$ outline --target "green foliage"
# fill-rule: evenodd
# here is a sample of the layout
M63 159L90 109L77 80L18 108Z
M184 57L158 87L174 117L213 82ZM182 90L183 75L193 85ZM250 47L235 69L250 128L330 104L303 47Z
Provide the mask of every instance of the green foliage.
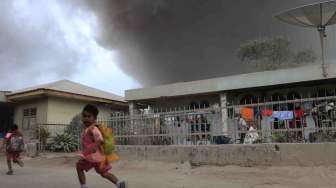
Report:
M272 134L272 138L273 142L280 143L282 143L286 141L285 137L286 137L284 133L282 133L276 132Z
M77 150L79 145L78 140L78 139L71 135L67 134L57 134L55 138L54 139L53 143L51 143L48 147L49 150L56 152L73 152Z
M294 63L299 64L308 63L312 63L316 61L317 59L317 58L314 51L310 49L305 50L301 51L300 51L296 53L293 59Z
M82 129L82 127L83 127L81 114L79 114L74 117L73 118L70 123L68 127L65 129L65 133L73 136L78 138Z
M318 143L323 142L335 142L336 138L336 133L333 131L319 131L321 132L316 132L312 134L312 139L315 140L313 141Z
M294 64L310 63L315 62L317 58L316 59L315 53L311 50L305 50L294 53L290 48L290 42L288 39L281 37L274 37L272 38L267 38L256 40L250 40L241 44L238 50L237 55L240 60L244 62L257 64L256 66L264 70L270 70L278 68L286 64L287 63L291 64L296 63Z
M40 127L36 129L37 140L38 139L39 139L42 145L46 145L47 141L47 140L50 136L51 134L48 129L42 126L40 126Z

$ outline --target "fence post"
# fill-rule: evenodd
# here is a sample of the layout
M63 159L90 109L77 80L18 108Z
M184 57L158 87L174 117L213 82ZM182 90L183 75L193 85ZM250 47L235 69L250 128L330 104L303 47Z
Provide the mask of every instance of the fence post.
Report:
M38 132L37 130L38 136L38 141L39 139L38 143L39 147L37 148L39 148L39 152L43 151L42 150L42 146L41 135L40 130L41 132L40 128L40 124L37 124Z
M234 137L231 132L231 136L230 134L230 129L228 125L228 121L227 104L227 94L225 93L220 93L220 99L221 115L221 120L222 130L222 134L226 135L232 138Z

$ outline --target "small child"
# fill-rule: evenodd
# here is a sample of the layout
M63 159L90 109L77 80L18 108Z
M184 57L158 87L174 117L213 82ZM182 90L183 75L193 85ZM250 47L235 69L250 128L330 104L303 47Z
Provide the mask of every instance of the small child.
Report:
M81 188L87 188L86 183L86 179L84 171L88 171L93 168L99 174L104 178L110 181L115 184L119 188L125 188L126 186L125 182L120 180L114 175L109 172L112 168L110 164L104 164L103 168L99 165L105 160L105 156L99 148L103 145L104 141L103 137L99 130L96 126L96 119L99 112L97 108L93 105L89 104L84 107L82 114L82 119L84 126L84 130L82 134L82 151L80 155L81 159L77 162L76 167L79 180Z
M5 139L6 150L6 154L8 169L7 175L13 175L12 162L17 164L22 167L24 166L24 164L20 159L20 154L23 150L24 143L23 142L23 138L22 134L18 131L18 126L15 124L14 124L9 132L6 134Z

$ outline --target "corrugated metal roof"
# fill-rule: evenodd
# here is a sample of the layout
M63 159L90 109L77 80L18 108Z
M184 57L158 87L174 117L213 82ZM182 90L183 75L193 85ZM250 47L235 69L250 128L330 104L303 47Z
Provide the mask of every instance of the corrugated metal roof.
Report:
M128 90L125 93L125 98L127 101L138 100L151 99L163 97L183 96L188 95L217 92L222 91L227 91L241 89L287 84L328 79L332 78L336 78L336 64L328 64L328 78L323 78L321 65L317 64L313 65L305 66L289 69L283 69L271 71L258 72L245 74L236 75L211 79L177 83L147 88Z
M67 80L62 80L50 83L31 87L15 91L7 95L10 96L17 94L24 93L41 89L45 89L63 92L87 96L94 97L111 100L116 101L124 102L124 98L120 96L107 92L94 88L84 85Z

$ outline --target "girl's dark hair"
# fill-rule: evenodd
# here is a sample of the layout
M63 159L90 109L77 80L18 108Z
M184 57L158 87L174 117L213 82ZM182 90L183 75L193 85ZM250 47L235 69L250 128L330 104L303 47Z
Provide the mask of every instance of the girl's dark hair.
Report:
M15 131L18 130L18 125L14 124L11 126L11 131Z
M88 112L94 115L95 118L97 118L99 112L98 108L94 105L90 104L87 104L83 109L82 113L83 112L85 111Z

